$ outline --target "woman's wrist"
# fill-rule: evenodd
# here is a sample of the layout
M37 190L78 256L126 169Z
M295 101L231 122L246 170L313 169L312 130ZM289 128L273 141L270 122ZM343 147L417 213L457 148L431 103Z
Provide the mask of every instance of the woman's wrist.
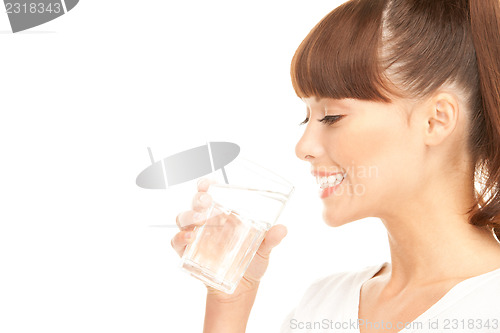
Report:
M206 304L206 309L204 327L204 333L209 333L213 332L222 333L228 332L233 333L240 333L245 332L248 319L258 291L259 282L251 282L243 278L234 294L229 295L212 288L208 288Z

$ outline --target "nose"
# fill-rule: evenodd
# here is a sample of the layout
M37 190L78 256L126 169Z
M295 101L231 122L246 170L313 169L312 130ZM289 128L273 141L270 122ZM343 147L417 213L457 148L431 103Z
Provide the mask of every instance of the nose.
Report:
M298 158L305 161L310 162L319 157L323 155L323 146L320 139L320 130L311 125L314 124L308 124L302 136L296 145L295 149L295 153Z

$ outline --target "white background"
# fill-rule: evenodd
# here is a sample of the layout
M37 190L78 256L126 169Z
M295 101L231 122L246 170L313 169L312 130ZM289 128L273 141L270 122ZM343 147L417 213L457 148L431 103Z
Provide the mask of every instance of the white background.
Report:
M173 224L178 213L189 208L196 189L196 180L164 191L146 190L136 187L135 178L150 162L146 147L151 147L156 159L213 141L229 141L239 144L245 156L281 173L297 187L279 222L288 226L288 235L272 253L270 266L262 282L246 332L277 332L285 316L297 303L305 290L315 279L328 274L378 264L389 259L385 230L378 219L369 218L337 228L326 227L321 217L323 207L307 163L295 157L294 148L304 128L297 125L305 118L305 107L292 89L289 73L291 59L297 47L313 26L342 1L224 1L82 0L72 11L56 20L22 33L12 35L6 14L0 13L0 153L0 332L201 332L204 318L205 286L178 269L179 259L169 244L177 229L153 226Z

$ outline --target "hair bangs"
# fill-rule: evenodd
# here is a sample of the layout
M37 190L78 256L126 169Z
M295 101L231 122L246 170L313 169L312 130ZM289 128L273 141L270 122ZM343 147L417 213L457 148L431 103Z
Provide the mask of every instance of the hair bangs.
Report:
M291 65L291 77L294 90L299 98L315 96L322 98L331 98L335 99L350 98L375 101L390 102L390 92L383 80L379 63L379 47L382 31L382 17L386 0L359 1L355 0L339 6L323 18L310 32L300 45L294 55Z

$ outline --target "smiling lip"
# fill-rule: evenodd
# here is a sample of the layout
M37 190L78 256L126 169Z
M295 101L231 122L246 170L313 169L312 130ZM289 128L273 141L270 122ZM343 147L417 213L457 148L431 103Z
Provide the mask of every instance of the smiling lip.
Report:
M319 194L321 198L322 199L323 199L331 195L342 183L346 175L342 172L331 172L321 171L321 169L325 170L327 168L312 168L311 170L311 174L315 177L317 182L319 183L320 178L334 176L336 177L339 174L343 176L342 181L338 184L334 186L331 187L329 186L323 189L320 189Z
M321 199L324 199L329 196L333 193L334 193L337 188L342 184L343 180L342 178L342 181L338 184L332 187L328 187L320 190L320 195Z

